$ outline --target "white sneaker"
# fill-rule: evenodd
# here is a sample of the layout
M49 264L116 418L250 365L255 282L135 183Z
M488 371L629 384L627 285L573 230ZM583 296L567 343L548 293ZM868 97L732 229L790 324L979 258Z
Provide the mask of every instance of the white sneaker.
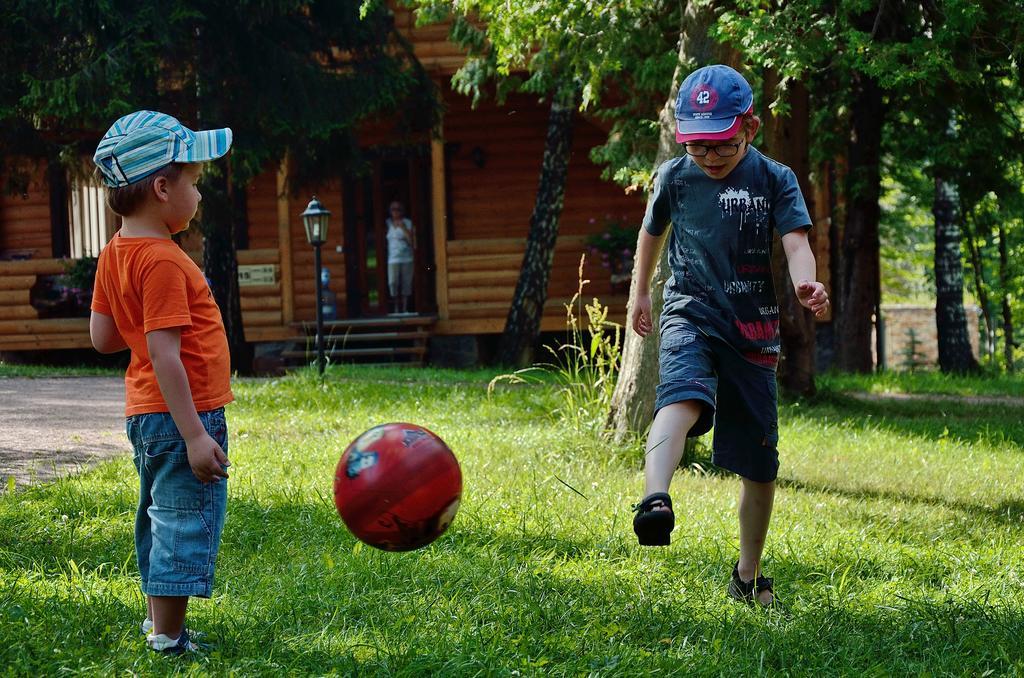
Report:
M164 634L148 634L146 640L147 644L150 649L167 655L178 655L201 651L201 647L195 643L191 642L188 630L183 628L178 638L173 639Z

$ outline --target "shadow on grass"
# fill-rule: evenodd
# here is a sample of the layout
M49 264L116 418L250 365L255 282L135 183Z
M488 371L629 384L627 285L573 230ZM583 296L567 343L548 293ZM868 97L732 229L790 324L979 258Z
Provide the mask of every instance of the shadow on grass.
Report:
M731 563L724 561L718 545L684 535L671 549L608 548L600 538L493 529L474 515L463 516L431 548L399 555L356 546L327 500L232 497L219 567L216 600L195 608L196 627L208 632L219 648L202 670L251 674L318 673L460 674L518 669L535 674L549 671L631 673L658 669L681 673L806 671L840 673L873 666L879 673L1011 671L1024 624L1024 610L989 601L947 597L934 603L917 590L885 607L861 605L857 597L860 587L887 580L885 563L859 557L845 585L827 577L828 562L775 561L772 573L798 601L791 618L772 617L725 600L724 589ZM103 591L102 581L95 591L11 586L0 588L0 633L9 639L0 650L0 663L44 675L91 666L112 670L162 670L133 633L139 611ZM46 567L53 554L33 547L24 568ZM74 547L85 560L103 542Z
M997 446L1014 446L1019 450L1024 449L1024 406L972 404L964 402L924 402L887 400L867 401L835 393L825 392L807 402L811 408L786 411L788 406L782 406L780 417L799 417L845 421L858 430L884 430L899 434L934 439L942 437L972 441L978 441Z
M1002 524L1024 526L1024 501L1015 499L1005 500L994 506L989 506L960 501L942 496L909 494L904 491L872 488L843 488L823 483L808 482L803 480L780 477L777 482L779 487L803 491L819 493L856 500L869 500L885 502L921 504L974 515Z

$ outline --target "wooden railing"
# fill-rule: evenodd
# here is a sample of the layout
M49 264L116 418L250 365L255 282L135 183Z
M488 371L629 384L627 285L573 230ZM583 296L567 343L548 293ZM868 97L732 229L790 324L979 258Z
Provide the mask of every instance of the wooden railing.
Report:
M0 350L5 351L87 348L91 346L88 330L88 318L60 318L40 319L38 312L30 303L30 290L34 286L39 275L55 275L64 273L63 261L55 259L31 259L20 261L0 262Z
M63 259L31 259L22 261L0 261L0 351L47 350L91 347L88 329L88 318L40 318L37 310L30 303L30 291L40 275L59 275L65 272ZM283 340L290 333L283 321L281 283L240 287L243 322L246 339L253 342ZM278 251L273 249L238 250L238 265L267 264L278 264Z

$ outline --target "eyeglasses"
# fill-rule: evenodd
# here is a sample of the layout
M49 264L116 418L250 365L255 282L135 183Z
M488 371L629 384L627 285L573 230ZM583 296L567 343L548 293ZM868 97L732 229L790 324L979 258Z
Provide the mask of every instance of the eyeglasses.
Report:
M705 157L710 151L714 151L717 156L722 158L735 156L738 152L739 148L744 144L744 139L737 143L727 144L708 145L700 144L685 144L685 150L688 155L695 157Z

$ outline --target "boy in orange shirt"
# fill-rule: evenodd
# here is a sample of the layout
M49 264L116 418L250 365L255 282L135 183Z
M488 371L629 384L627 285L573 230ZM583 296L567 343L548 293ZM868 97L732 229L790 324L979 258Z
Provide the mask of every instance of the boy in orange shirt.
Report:
M125 375L127 432L134 449L134 462L140 478L140 495L135 524L136 552L148 614L143 626L149 648L169 655L196 651L184 623L189 596L210 597L226 506L227 432L223 406L232 401L229 352L221 315L202 272L170 237L188 228L202 198L196 186L203 164L226 154L233 138L230 128L194 133L166 114L140 110L117 120L102 139L93 158L108 189L108 205L123 218L121 227L99 255L89 329L93 345L101 354L130 349L131 359Z

